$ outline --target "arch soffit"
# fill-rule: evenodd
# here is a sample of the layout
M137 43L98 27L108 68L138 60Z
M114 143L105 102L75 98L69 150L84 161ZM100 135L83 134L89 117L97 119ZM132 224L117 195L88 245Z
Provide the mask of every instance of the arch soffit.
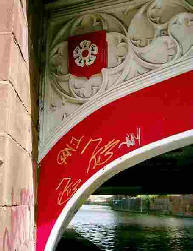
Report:
M85 182L81 187L68 202L57 219L46 244L45 251L50 251L55 250L57 244L65 228L71 220L75 214L87 198L106 181L111 178L118 173L127 169L146 160L157 156L177 149L186 146L193 144L193 130L189 130L182 133L168 137L137 149L122 156L116 159L101 169Z

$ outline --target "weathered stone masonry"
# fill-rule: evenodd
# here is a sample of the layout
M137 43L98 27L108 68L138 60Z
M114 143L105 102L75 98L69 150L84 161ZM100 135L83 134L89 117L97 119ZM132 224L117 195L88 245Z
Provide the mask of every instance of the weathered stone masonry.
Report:
M0 250L16 250L29 251L34 250L34 241L35 237L34 224L34 183L36 183L37 154L38 108L38 93L39 73L36 54L37 52L35 41L37 42L35 34L38 36L38 30L42 21L37 17L40 13L40 8L35 9L36 1L30 1L30 6L27 6L27 0L1 0L0 3L0 223ZM38 20L39 24L35 28L34 20Z

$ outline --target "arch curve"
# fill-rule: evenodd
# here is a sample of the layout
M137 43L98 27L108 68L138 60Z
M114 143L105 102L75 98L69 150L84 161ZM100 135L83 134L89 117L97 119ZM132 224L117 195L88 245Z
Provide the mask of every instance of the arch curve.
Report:
M87 198L106 181L111 178L118 173L127 169L146 160L176 149L193 144L193 129L185 132L177 134L150 144L146 146L137 149L122 156L108 164L96 173L89 179L85 182L77 192L68 202L56 221L56 222L52 230L45 248L45 251L50 251L54 250L62 234L64 229Z
M78 209L81 204L82 199L86 199L91 193L105 181L119 172L144 160L158 155L193 143L193 118L192 113L193 101L192 97L193 89L192 80L193 76L193 72L189 72L178 76L118 99L111 103L97 110L75 126L67 133L53 146L45 157L40 161L40 172L38 198L37 244L37 251L49 250L53 250L63 226L67 224L71 218L74 212Z

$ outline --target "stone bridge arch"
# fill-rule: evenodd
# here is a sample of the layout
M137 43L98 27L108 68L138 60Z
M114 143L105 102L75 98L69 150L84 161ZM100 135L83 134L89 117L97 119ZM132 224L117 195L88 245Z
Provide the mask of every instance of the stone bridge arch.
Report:
M46 245L45 250L47 251L55 249L59 240L62 235L64 230L68 224L72 219L78 210L81 206L87 199L97 189L106 181L111 178L118 173L135 165L141 162L154 157L190 144L192 144L193 140L193 130L189 130L191 131L184 132L150 144L132 152L124 155L117 159L113 161L101 169L84 183L77 192L70 200L68 204L66 205L57 219L55 224L52 230Z
M85 199L104 182L117 173L138 163L158 155L193 143L192 94L192 71L170 79L128 95L106 105L90 115L74 127L57 142L40 162L40 175L38 209L38 219L37 250L52 250L63 227L67 225L70 220Z
M53 250L62 229L68 222L75 211L86 197L107 179L126 168L146 159L182 146L192 144L193 116L192 81L193 75L193 0L187 0L65 0L0 0L0 21L0 119L0 215L1 219L0 238L0 250L35 250L34 225L37 226L37 239L36 251ZM75 62L80 67L94 63L98 52L94 41L90 44L93 32L97 34L103 34L102 52L99 57L104 61L96 67L101 71L91 71L83 76L69 67L69 62ZM78 50L67 51L73 36L90 36L78 44ZM36 205L37 185L38 181L38 187L37 223L34 219L34 204ZM86 54L81 51L85 40L88 46ZM39 181L36 176L39 170Z
M102 2L97 0L87 4L83 1L76 1L71 5L62 1L47 5L46 9L45 22L46 31L44 35L45 51L45 70L42 77L40 104L40 130L39 153L40 170L38 196L37 245L37 251L53 250L62 229L69 221L84 199L106 180L121 171L149 158L193 143L192 133L193 127L192 109L193 105L192 92L192 74L193 43L192 36L193 28L192 15L193 9L189 0L158 1L142 0L138 1L116 0ZM76 60L79 67L89 65L81 51L83 41L89 42L92 32L101 32L106 34L103 49L105 60L101 67L101 71L91 76L90 73L83 76L68 66ZM76 35L82 38L85 34L90 38L80 42L75 49L70 51L70 44ZM98 52L93 41L94 55Z

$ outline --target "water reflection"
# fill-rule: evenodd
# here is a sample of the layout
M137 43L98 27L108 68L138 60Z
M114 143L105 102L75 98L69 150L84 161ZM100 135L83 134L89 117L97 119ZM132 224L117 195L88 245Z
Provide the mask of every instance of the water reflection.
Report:
M116 221L115 212L110 209L111 208L107 206L87 205L83 205L71 222L69 227L73 227L75 230L86 238L90 240L95 244L101 248L101 250L105 250L107 251L114 250L115 242L115 231Z
M129 214L126 212L120 212L111 210L109 206L102 206L84 205L79 211L71 222L69 227L74 229L83 236L91 241L103 250L108 251L132 251L137 250L154 251L188 251L193 250L193 219L184 218L165 217L142 215L137 215Z

